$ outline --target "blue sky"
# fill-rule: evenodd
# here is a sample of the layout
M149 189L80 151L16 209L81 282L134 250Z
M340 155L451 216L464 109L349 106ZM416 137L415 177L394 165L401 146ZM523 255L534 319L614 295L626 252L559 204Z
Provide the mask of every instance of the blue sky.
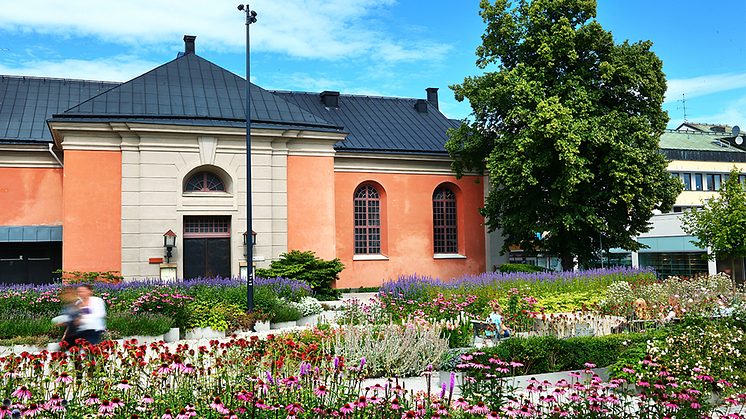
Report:
M440 1L436 0L255 0L250 7L258 12L258 22L251 26L251 81L267 89L306 91L336 90L343 93L424 98L426 87L439 87L440 110L453 119L469 117L469 104L456 102L448 86L462 82L465 76L482 74L475 64L475 50L484 31L477 0ZM197 54L239 75L245 76L245 49L244 14L236 10L237 0L183 0L178 2L158 0L122 0L114 2L68 0L39 3L22 1L6 2L0 10L0 74L25 75L100 80L125 81L175 58L178 51L183 51L183 34L196 35ZM741 0L684 1L598 0L598 21L619 41L653 40L655 53L663 60L669 88L665 106L671 118L669 128L683 122L682 94L686 95L687 119L691 122L728 124L746 126L746 2Z

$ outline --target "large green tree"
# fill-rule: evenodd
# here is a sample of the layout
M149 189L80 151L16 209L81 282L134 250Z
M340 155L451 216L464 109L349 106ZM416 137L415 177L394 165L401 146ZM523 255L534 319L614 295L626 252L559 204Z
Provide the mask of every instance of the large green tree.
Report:
M739 178L741 171L734 167L730 172L729 177L722 186L718 195L704 201L701 208L693 208L682 215L682 228L686 233L696 237L696 241L691 242L701 248L710 248L710 253L706 256L711 260L718 258L731 260L731 275L736 275L735 258L746 258L746 185L740 183ZM736 278L741 282L743 278Z
M561 256L563 269L572 270L576 256L580 262L588 261L600 249L599 242L606 248L619 247L633 251L641 247L633 238L649 229L653 209L670 210L683 186L666 173L667 161L659 149L659 138L666 126L668 115L662 108L666 84L661 61L651 50L651 41L615 44L612 34L604 30L596 20L596 2L592 0L521 0L514 4L506 0L482 1L480 13L487 27L477 51L477 65L483 69L496 64L496 70L465 79L463 84L452 86L457 100L469 99L473 118L451 132L446 147L454 161L452 166L458 177L470 170L489 173L493 187L482 210L490 231L501 231L506 240L501 252L506 253L512 243L528 251L541 249Z

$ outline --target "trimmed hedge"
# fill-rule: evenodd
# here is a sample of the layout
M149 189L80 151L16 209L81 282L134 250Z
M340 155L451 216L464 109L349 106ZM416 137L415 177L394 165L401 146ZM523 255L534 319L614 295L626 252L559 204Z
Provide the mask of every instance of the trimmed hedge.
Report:
M498 272L504 273L523 272L529 273L546 272L550 271L549 269L542 267L533 265L525 264L506 263L501 265Z

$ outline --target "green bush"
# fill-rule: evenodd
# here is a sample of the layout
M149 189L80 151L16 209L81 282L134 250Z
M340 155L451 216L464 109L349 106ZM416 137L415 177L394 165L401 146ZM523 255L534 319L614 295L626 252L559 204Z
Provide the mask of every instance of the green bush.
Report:
M317 293L333 288L333 284L338 279L338 274L344 269L344 265L337 259L326 261L316 257L314 252L311 251L301 252L297 250L293 250L288 253L281 254L279 260L272 261L269 269L256 269L257 276L264 278L282 277L288 279L294 279L303 281L309 284L313 289Z
M209 327L218 331L226 331L235 323L234 318L246 314L239 306L226 302L216 302L196 299L190 306L191 312L190 327Z
M61 337L65 329L64 327L57 327L53 325L52 318L59 314L56 312L45 312L39 313L15 310L13 311L5 312L0 320L0 339L10 339L18 337L43 336L44 335L48 336Z
M539 374L560 371L584 369L586 363L592 363L600 367L612 365L617 361L627 348L622 342L630 339L628 335L610 335L601 337L576 337L564 339L548 336L543 336L524 338L517 337L502 341L497 347L483 349L487 357L494 356L506 360L517 360L525 365L516 369L516 374L521 375Z
M502 273L525 272L531 273L540 272L547 272L551 270L543 267L533 265L525 264L507 263L501 265L498 271Z
M277 323L295 321L299 320L302 316L302 312L295 307L285 303L280 303L275 307L274 314L272 318L272 322Z
M167 333L173 325L174 320L165 314L157 313L112 312L108 314L107 323L108 330L116 333L120 336L157 336Z

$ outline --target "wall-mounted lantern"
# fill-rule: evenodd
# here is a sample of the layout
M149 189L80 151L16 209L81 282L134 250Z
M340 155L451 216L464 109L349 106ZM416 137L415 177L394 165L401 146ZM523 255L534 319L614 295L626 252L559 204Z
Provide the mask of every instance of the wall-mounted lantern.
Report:
M167 263L170 263L170 257L172 257L172 251L173 247L176 247L176 243L177 235L171 230L170 230L164 234L164 246L167 250L166 256L167 260Z
M256 245L256 240L257 234L256 232L252 230L251 245L254 246ZM248 242L248 232L244 232L243 235L243 245L246 246L247 246Z

